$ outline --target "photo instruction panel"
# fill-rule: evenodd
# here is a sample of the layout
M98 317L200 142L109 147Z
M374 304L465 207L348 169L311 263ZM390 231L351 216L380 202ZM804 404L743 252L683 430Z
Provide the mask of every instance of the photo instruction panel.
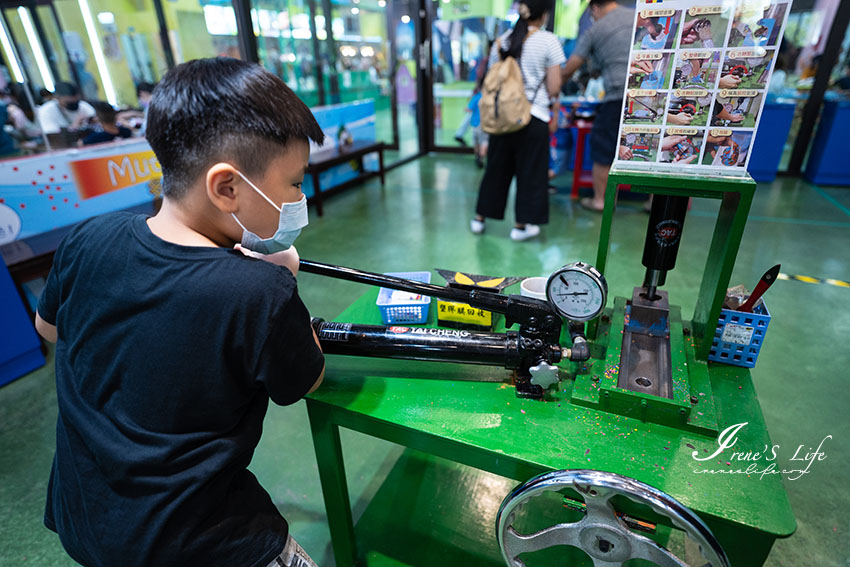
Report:
M717 171L742 174L746 171L790 6L791 0L674 0L646 1L638 0L619 133L619 146L615 162L631 169L671 170L684 173L692 170Z

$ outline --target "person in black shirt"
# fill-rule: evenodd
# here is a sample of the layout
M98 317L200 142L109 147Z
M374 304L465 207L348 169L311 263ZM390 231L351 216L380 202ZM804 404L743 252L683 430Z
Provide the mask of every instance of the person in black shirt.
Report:
M163 78L151 102L147 138L162 168L163 205L155 217L118 213L93 218L75 227L58 248L36 315L36 327L45 338L56 342L55 363L58 410L55 456L50 476L44 523L58 534L68 555L85 566L315 566L289 534L288 525L248 467L261 435L269 399L280 405L292 404L317 388L324 376L324 358L297 289L298 253L291 243L306 223L306 202L300 188L309 158L309 139L321 144L324 134L306 105L279 79L259 66L232 59L198 59L175 67Z
M116 121L117 113L110 103L102 101L91 103L95 110L97 121L96 129L91 132L81 140L81 145L87 145L110 142L118 138L128 138L132 136L132 132L126 127L117 125Z

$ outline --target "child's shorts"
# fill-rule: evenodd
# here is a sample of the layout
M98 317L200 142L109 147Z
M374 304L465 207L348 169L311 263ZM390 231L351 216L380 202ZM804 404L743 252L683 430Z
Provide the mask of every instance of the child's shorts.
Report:
M489 144L489 134L483 131L480 125L473 128L473 135L474 145L478 147Z
M269 563L267 567L318 567L317 565L296 541L289 534L287 543L280 555Z

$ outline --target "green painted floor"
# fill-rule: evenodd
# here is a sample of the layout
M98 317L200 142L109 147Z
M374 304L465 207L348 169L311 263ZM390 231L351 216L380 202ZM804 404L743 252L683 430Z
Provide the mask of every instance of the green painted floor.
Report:
M508 238L512 220L488 223L485 235L475 238L467 229L480 176L470 156L440 156L420 159L389 172L385 189L376 180L327 199L323 219L311 214L311 224L297 241L301 257L376 271L411 271L444 267L480 273L543 275L569 261L594 259L601 216L575 207L566 190L552 197L551 221L540 239L518 244ZM767 566L847 566L850 555L850 494L848 490L850 414L850 288L779 280L765 297L773 318L753 376L770 433L786 461L801 444L804 451L832 435L822 446L827 458L813 464L808 475L785 484L798 521L797 534L775 545ZM343 445L355 519L363 519L357 535L370 565L499 565L492 528L499 502L514 485L513 481L426 457L390 444L343 430ZM41 525L42 509L53 448L56 403L51 364L0 390L0 565L73 566L64 554L56 536ZM850 189L814 187L800 180L784 179L758 189L732 282L753 285L767 268L781 261L784 273L850 280ZM269 409L264 436L251 467L290 522L292 533L322 566L334 564L304 403ZM670 273L666 289L688 318L694 303L717 208L716 202L695 201L688 217L676 270ZM615 219L608 280L612 295L625 295L643 279L640 257L647 218L638 203L622 202ZM332 319L367 288L303 273L299 278L300 292L313 315ZM344 364L345 358L332 358L329 365Z

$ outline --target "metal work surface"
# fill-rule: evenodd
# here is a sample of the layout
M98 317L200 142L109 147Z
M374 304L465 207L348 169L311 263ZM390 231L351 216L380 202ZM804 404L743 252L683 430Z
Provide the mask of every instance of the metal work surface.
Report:
M692 453L708 456L718 448L715 438L572 404L573 379L562 380L560 389L544 402L517 399L505 370L461 365L329 356L324 386L309 397L308 406L337 561L337 565L349 565L355 549L337 426L345 427L521 481L548 470L578 468L615 472L648 484L668 494L698 513L714 532L735 565L748 567L762 564L775 538L789 536L797 527L779 475L697 474L694 468L727 471L741 467L730 462L728 450L709 462L695 462ZM739 443L746 447L761 447L770 443L748 370L718 364L708 369L720 428L747 421L748 425L738 432ZM340 321L375 324L380 320L375 304L378 289L369 290L339 317ZM577 372L580 378L606 365L604 360L595 359L579 368L563 362L567 376ZM706 363L691 361L706 370ZM490 383L472 380L489 379Z

